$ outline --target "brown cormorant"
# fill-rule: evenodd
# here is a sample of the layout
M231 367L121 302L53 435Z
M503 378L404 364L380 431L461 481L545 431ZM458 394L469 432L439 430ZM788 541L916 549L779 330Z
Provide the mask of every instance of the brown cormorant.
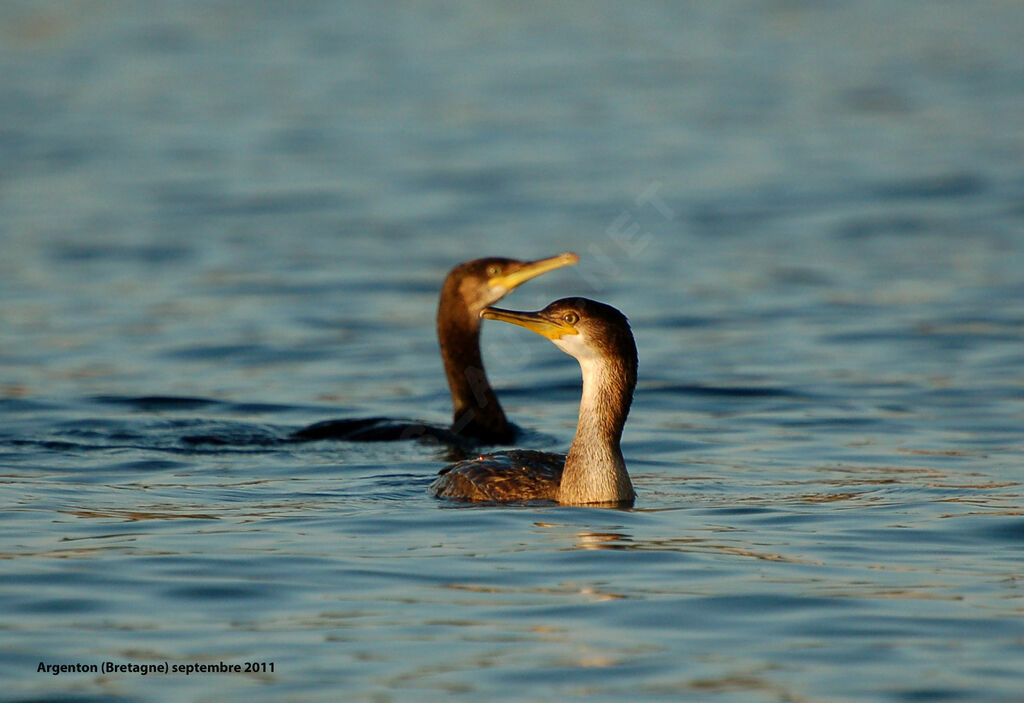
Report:
M558 299L539 312L520 312L487 307L481 313L482 317L517 324L545 336L561 349L578 360L582 371L583 383L577 428L567 456L523 449L488 454L446 466L429 488L436 496L466 501L513 502L548 500L571 505L596 504L632 505L635 495L620 447L621 434L630 408L637 377L637 351L628 321L620 311L608 305L584 298Z
M549 271L576 263L580 259L575 253L567 252L548 258L530 262L496 257L479 259L459 264L449 272L442 287L437 314L437 330L442 358L454 406L452 425L444 428L419 422L403 421L380 417L322 421L295 432L290 436L293 441L332 439L355 441L382 441L428 437L447 444L500 444L513 442L518 431L507 419L485 373L479 343L481 312L524 282Z

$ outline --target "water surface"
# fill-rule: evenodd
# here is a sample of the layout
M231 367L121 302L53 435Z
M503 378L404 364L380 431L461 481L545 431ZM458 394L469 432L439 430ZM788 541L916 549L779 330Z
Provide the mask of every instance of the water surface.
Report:
M863 4L821 7L793 2L525 7L496 3L375 6L125 2L84 4L8 3L0 11L0 574L0 672L9 701L412 700L1016 701L1024 683L1024 602L1022 596L1024 444L1024 57L1019 36L1024 14L1016 3ZM639 497L634 509L460 506L438 502L425 491L447 454L425 444L281 443L290 430L327 418L391 415L445 423L451 413L432 324L439 282L456 261L490 254L534 258L577 250L582 263L528 283L503 304L533 310L560 296L587 295L616 305L631 318L640 352L640 381L623 446ZM575 361L521 328L486 323L483 356L507 412L525 431L523 446L565 451L574 430L580 375ZM38 673L38 665L273 663L252 674Z

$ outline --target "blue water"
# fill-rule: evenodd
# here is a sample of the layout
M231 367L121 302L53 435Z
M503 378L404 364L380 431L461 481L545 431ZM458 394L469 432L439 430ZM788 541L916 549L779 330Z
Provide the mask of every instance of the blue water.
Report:
M328 3L5 3L0 6L0 528L0 698L12 701L396 701L401 700L1022 701L1024 682L1024 4L991 2L813 4L778 0L759 3L366 4ZM632 320L640 355L640 383L622 444L638 495L635 509L458 506L434 500L425 489L448 456L427 444L277 443L288 432L319 419L387 415L446 423L451 411L432 326L439 282L455 262L488 254L535 258L576 250L581 264L527 283L502 305L533 310L560 296L585 295L619 306ZM564 452L575 428L580 372L573 360L522 328L486 322L483 357L508 415L526 430L521 446ZM145 665L260 664L256 673L39 673L38 666L105 663Z

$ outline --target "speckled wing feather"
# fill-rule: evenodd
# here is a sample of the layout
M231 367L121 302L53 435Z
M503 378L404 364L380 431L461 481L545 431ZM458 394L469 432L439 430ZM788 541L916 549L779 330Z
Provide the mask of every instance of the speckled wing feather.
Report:
M463 461L444 467L430 487L431 492L440 497L466 501L499 502L516 502L536 500L556 500L565 459L564 455L528 450L512 450L482 455L477 458Z

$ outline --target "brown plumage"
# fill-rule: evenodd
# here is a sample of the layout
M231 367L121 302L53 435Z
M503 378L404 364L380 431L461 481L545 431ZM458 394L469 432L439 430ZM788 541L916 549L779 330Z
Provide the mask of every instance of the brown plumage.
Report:
M531 450L511 450L481 456L453 464L443 468L431 488L439 497L478 502L512 502L534 500L556 500L566 456Z
M635 495L620 448L621 436L630 407L637 378L637 356L635 343L627 319L613 307L584 298L567 298L552 303L543 310L531 313L485 308L481 316L521 325L544 336L579 361L584 379L577 430L567 455L518 450L488 454L451 465L442 470L429 489L437 496L466 501L514 502L551 499L562 504L603 504L632 505Z
M479 259L459 264L449 272L442 287L437 314L437 330L442 359L453 403L453 421L448 428L434 426L426 423L395 420L381 417L333 420L316 423L291 434L292 441L335 439L354 441L383 441L428 437L446 444L504 444L515 440L517 429L507 419L485 373L479 343L481 310L498 301L523 282L552 270L577 263L579 257L570 251L553 257L530 262L497 257Z

